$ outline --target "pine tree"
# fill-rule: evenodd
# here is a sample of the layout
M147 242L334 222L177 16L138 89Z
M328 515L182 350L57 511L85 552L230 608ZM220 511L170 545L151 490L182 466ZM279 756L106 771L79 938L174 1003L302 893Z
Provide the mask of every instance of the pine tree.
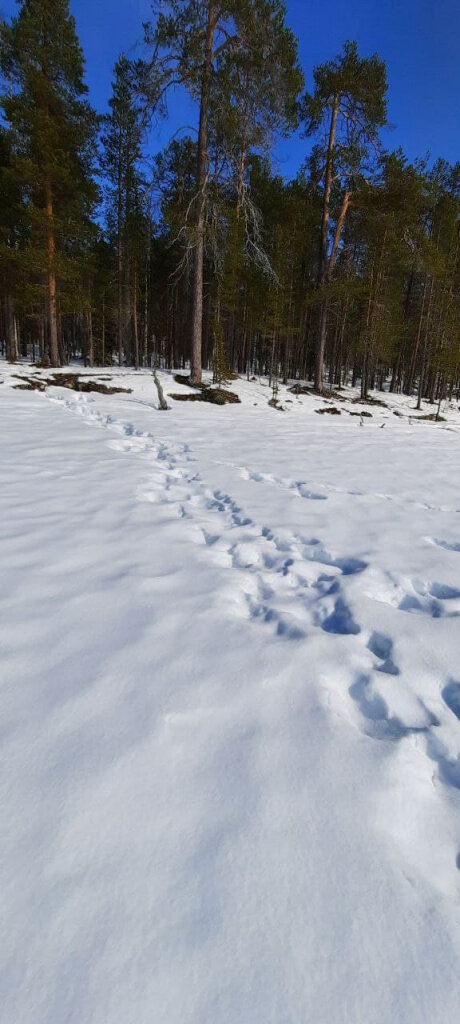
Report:
M254 150L269 153L277 136L289 134L297 125L297 101L303 86L303 76L297 60L297 40L285 23L286 8L282 0L252 0L240 7L238 42L234 48L224 48L218 59L217 95L214 116L214 129L227 156L235 193L235 211L229 215L230 225L226 270L226 299L224 305L229 314L230 349L233 359L237 346L238 307L245 291L240 288L242 264L252 260L269 272L269 262L261 242L262 222L249 190L248 159Z
M131 82L131 65L123 54L115 65L112 96L109 102L111 112L104 120L104 129L102 135L102 169L106 179L106 217L110 233L114 233L116 242L117 310L118 357L120 366L129 344L128 329L131 325L134 336L135 362L139 361L137 334L137 286L134 254L139 227L140 194L142 183L139 167L142 155L142 146L144 127L142 112L135 100Z
M318 287L323 290L331 279L336 262L343 228L352 198L354 183L362 171L369 156L370 147L378 141L378 129L386 123L386 72L384 63L375 55L368 59L359 58L356 42L347 42L341 55L334 60L319 66L314 71L315 89L313 94L306 94L302 102L307 134L312 134L325 124L328 134L323 181L323 199L317 276ZM316 348L315 385L317 392L323 391L323 373L327 326L327 299L323 295ZM330 240L331 204L334 192L339 193L333 236Z
M144 93L157 108L171 85L184 84L199 106L196 180L194 202L193 278L191 378L196 385L201 382L203 320L203 277L205 254L207 205L210 183L209 145L211 132L232 124L230 107L236 94L235 68L239 69L240 77L246 74L245 97L245 129L240 116L239 174L240 198L247 148L254 138L255 126L261 132L264 116L257 119L256 110L258 103L266 119L269 109L273 122L278 118L286 121L289 103L293 109L295 96L300 87L301 74L296 61L295 39L284 27L285 6L277 0L178 0L158 0L158 15L155 25L147 29L147 39L154 53L150 62L138 63L138 73ZM280 72L278 80L271 59L278 62ZM258 82L260 87L260 98L255 100ZM267 72L270 64L272 79ZM237 91L241 95L241 80Z
M167 90L173 85L184 84L193 97L199 99L199 125L198 134L195 209L194 270L192 333L191 380L198 385L201 381L201 359L203 316L203 277L208 166L208 140L211 88L215 62L215 41L224 22L231 12L232 0L227 3L213 0L158 0L155 26L146 26L146 41L152 46L153 54L152 60L138 63L137 68L140 84L150 104L157 109L163 104Z
M18 357L17 309L19 305L23 282L18 265L21 244L24 244L23 215L20 199L20 193L15 183L12 165L11 136L7 131L0 127L0 259L2 315L4 334L6 341L6 359L14 363Z
M59 343L59 292L67 277L74 284L71 264L91 229L90 218L97 193L92 176L96 119L85 97L87 90L83 80L84 60L67 0L22 0L19 12L9 25L3 24L1 56L2 69L10 84L0 100L11 130L13 163L16 182L21 191L29 225L36 269L45 268L45 290L51 365L58 365L61 361ZM72 239L72 252L66 251L66 242Z

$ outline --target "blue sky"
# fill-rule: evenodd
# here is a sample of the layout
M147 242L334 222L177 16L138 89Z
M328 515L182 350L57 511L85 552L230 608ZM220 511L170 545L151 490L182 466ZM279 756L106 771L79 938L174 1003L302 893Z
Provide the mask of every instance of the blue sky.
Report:
M442 156L454 163L460 159L459 132L460 76L460 0L339 0L311 3L306 0L287 0L288 23L299 38L299 53L308 88L312 85L313 66L337 55L346 39L356 39L362 56L377 52L387 63L389 86L389 119L394 127L385 137L386 146L393 148L401 146L410 159L430 153L432 158ZM142 39L142 24L150 15L150 0L70 0L87 61L87 80L93 105L100 111L105 111L109 97L113 65L121 50L132 56ZM184 95L177 95L170 100L170 123L159 127L150 137L151 152L159 151L171 134L183 125L196 123L195 111ZM298 137L280 141L276 153L276 168L282 175L293 176L305 157L309 143ZM8 18L16 9L15 0L0 0L0 12Z

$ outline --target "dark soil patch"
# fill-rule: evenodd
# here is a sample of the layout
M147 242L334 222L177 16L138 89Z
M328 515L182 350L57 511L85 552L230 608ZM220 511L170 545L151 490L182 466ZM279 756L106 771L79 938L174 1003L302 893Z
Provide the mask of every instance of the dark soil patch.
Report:
M321 394L321 397L325 399L332 399L339 400L345 402L350 401L349 397L342 394L337 390L333 389L332 390L324 389Z
M386 408L388 407L386 402L380 399L370 396L364 399L357 397L352 400L353 404L365 404L373 406L378 406Z
M37 390L44 391L46 387L38 387L36 383L33 384L29 383L24 383L20 384L13 385L14 390L31 391L35 391Z
M297 383L292 386L288 388L288 391L296 395L310 395L314 393L312 387L298 383Z
M14 385L14 388L18 390L26 390L31 391L35 390L43 392L46 388L46 383L44 380L27 377L17 374L11 374L14 378L19 380L21 383Z
M221 388L202 387L197 394L171 394L169 397L177 401L199 401L222 406L226 404L233 404L240 403L240 399L234 392Z
M172 393L168 396L172 399L179 401L199 402L204 400L202 394L184 394Z
M19 375L13 375L24 382L18 385L14 385L16 389L25 390L36 390L41 392L45 391L46 387L64 387L81 393L96 392L104 394L127 393L131 393L133 389L110 386L108 386L95 380L85 381L81 381L78 374L53 374L51 378L45 378L23 377Z
M336 407L332 406L328 406L323 408L313 410L317 413L320 414L341 415L341 411Z
M88 393L89 392L98 392L104 394L127 393L131 393L133 389L114 386L109 386L96 380L90 380L84 381L80 380L79 374L53 374L51 379L47 379L48 386L62 386L78 392Z

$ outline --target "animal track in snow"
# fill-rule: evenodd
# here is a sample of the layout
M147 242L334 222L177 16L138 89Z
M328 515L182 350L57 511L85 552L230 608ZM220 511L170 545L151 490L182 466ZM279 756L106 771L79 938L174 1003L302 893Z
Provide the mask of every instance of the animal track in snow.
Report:
M460 542L449 542L444 540L430 537L426 537L427 542L434 545L449 551L454 552L460 552Z
M232 523L237 526L248 526L252 525L252 520L244 514L242 510L233 500L229 495L217 490L213 492L211 496L208 500L208 508L215 509L220 512L229 512Z
M254 472L245 467L240 467L240 474L243 479L250 480L257 483L268 483L292 491L304 499L320 501L327 500L327 495L323 493L310 490L305 481L294 481L287 478L276 477L275 475L259 472Z
M411 723L406 722L391 711L388 703L375 687L374 676L361 673L349 689L349 694L358 706L362 715L366 720L365 733L376 739L397 741L413 733L426 733L435 722L420 702L415 714Z
M235 590L241 594L249 618L275 625L277 634L291 639L302 639L310 626L318 626L327 632L345 635L359 633L361 628L355 620L343 594L339 579L365 571L368 563L353 557L337 557L326 550L317 538L308 538L281 531L276 535L269 526L259 527L227 492L208 489L197 474L188 469L193 459L187 445L170 446L157 441L146 431L137 430L131 422L123 422L100 412L81 395L72 399L52 397L87 420L121 435L121 439L112 439L107 443L113 450L153 456L153 479L138 490L138 500L174 505L179 517L201 523L198 537L214 561L224 568L232 568L239 575ZM307 490L303 482L294 484L300 496L317 500L326 497ZM209 519L215 516L223 522L220 532Z
M345 572L331 556L327 556L335 571L334 575L326 575L322 570L326 554L322 548L317 561L305 542L297 538L278 538L267 526L261 529L251 522L245 529L238 529L242 510L238 509L238 523L234 522L233 504L227 503L223 510L230 519L230 524L237 532L238 538L233 544L218 534L202 531L206 546L211 549L220 565L226 565L240 572L238 587L245 593L249 618L276 624L276 633L294 640L305 636L309 625L316 625L330 633L353 634L360 632L360 627L354 620L342 594L339 579ZM315 541L313 551L318 549Z
M432 618L450 618L460 616L460 589L441 583L433 581L424 581L417 578L405 577L389 572L383 572L378 581L374 579L371 584L367 585L366 594L372 599L392 606L401 611L415 614L426 615Z
M425 752L428 758L436 764L438 777L443 784L460 790L460 756L452 757L434 731L440 726L440 721L425 705L422 700L408 691L402 694L399 713L395 706L397 702L397 691L383 693L376 676L360 672L349 690L349 694L358 707L365 721L364 733L374 739L397 742L412 735L420 735L424 742ZM447 707L460 719L460 684L452 681L442 690L442 697ZM369 649L379 657L388 654L389 649L386 643L381 644L382 636L373 634L368 645ZM399 681L394 680L396 687Z
M395 664L392 657L393 643L391 639L383 634L377 632L373 632L370 637L367 646L368 648L381 663L377 666L377 671L391 675L399 675L399 669Z
M448 754L443 745L430 730L427 735L426 751L429 758L436 763L438 770L439 777L444 784L460 790L460 757L458 756L454 759Z
M317 538L307 538L290 534L275 536L269 527L259 528L229 494L219 490L209 491L197 475L188 471L188 465L194 460L187 445L170 446L156 441L148 432L136 429L132 422L124 422L102 413L83 394L70 398L57 396L50 399L60 402L90 421L123 436L108 442L111 448L124 452L152 455L164 472L157 472L152 485L139 491L139 499L147 501L177 503L177 515L184 518L215 512L224 516L229 527L250 530L250 536L241 539L252 551L248 557L248 548L224 552L220 549L218 555L221 564L231 565L237 569L248 568L244 563L250 558L252 571L291 576L291 598L293 586L299 587L305 604L305 590L315 588L315 595L311 594L309 602L313 622L327 632L348 635L358 634L361 630L353 615L335 578L351 576L365 571L367 562L353 557L336 557L329 553ZM399 578L387 573L382 586L368 592L369 596L409 613L424 614L434 618L460 616L460 590L441 583ZM252 471L243 467L240 471L242 475L257 482L267 482L295 491L299 496L313 500L325 499L326 495L309 490L303 481L294 481ZM390 655L381 658L380 672L398 674ZM272 551L258 556L262 538L272 545ZM291 563L284 557L281 565L279 555L290 555ZM326 567L329 573L316 572L320 566ZM440 546L448 545L446 541L432 541ZM204 542L209 549L213 546L207 538ZM312 562L313 574L305 568ZM449 545L449 549L457 550L457 545ZM295 562L297 573L291 568Z
M355 635L361 632L361 628L355 620L350 609L342 596L338 596L334 604L333 610L321 623L322 629L329 633L344 635Z
M442 699L451 712L455 715L458 720L460 720L460 683L452 679L444 688L442 692Z
M348 602L346 592L347 578L364 572L368 567L364 560L350 556L338 556L328 551L317 537L308 537L257 525L225 491L209 489L193 469L194 459L187 445L158 443L150 433L101 412L82 395L66 398L53 395L50 399L59 402L89 421L121 436L107 442L110 447L120 452L152 457L150 480L138 493L139 500L170 504L172 513L191 521L198 542L217 564L232 571L229 597L249 619L273 627L278 636L293 641L302 641L311 629L320 628L327 633L353 637L363 632ZM417 733L425 739L427 756L436 763L439 777L444 784L460 789L460 761L446 751L433 731L439 723L435 717L401 680L399 669L394 660L392 639L383 633L373 632L367 640L367 648L375 661L368 671L358 673L348 692L361 713L367 734L377 739L397 741ZM460 614L460 590L442 583L400 577L385 572L370 591L368 580L364 589L370 597L407 612L426 614L435 618ZM309 500L324 500L327 496L308 489L304 483L241 470L247 479L282 486ZM451 680L442 690L442 698L448 710L460 720L460 684ZM450 551L460 551L460 544L427 538L431 542Z
M321 484L323 491L310 490L305 482L276 476L272 474L252 470L245 466L237 467L242 478L256 483L265 483L289 490L301 497L311 500L326 500L330 496L323 492L327 491L331 494L342 494L367 499L371 498L396 504L404 507L408 505L434 512L460 512L459 508L435 505L415 499L401 497L380 492L369 492L356 488L347 489L332 485ZM433 539L431 542L444 546L449 546ZM460 550L460 544L453 546L452 550Z

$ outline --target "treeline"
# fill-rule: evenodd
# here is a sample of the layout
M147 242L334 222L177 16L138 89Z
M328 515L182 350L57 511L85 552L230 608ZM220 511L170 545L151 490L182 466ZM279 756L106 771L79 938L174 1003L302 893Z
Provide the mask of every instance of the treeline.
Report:
M380 137L387 120L385 64L376 56L361 58L354 43L346 43L340 55L314 69L312 93L306 92L297 56L297 41L287 26L282 0L158 0L140 57L132 62L122 55L115 66L109 116L98 117L88 103L84 81L84 60L67 0L22 0L17 17L1 26L2 124L0 131L0 191L1 339L9 361L26 354L56 367L81 356L86 364L155 365L189 368L192 381L199 382L204 365L220 383L233 372L313 380L317 390L333 389L352 379L364 396L390 379L392 388L436 400L452 393L460 384L460 164L408 162L402 151L385 152ZM153 121L167 115L168 94L181 85L197 103L197 132L172 138L165 150L153 158L147 153ZM301 127L308 155L296 178L289 182L272 172L270 157L275 141Z

